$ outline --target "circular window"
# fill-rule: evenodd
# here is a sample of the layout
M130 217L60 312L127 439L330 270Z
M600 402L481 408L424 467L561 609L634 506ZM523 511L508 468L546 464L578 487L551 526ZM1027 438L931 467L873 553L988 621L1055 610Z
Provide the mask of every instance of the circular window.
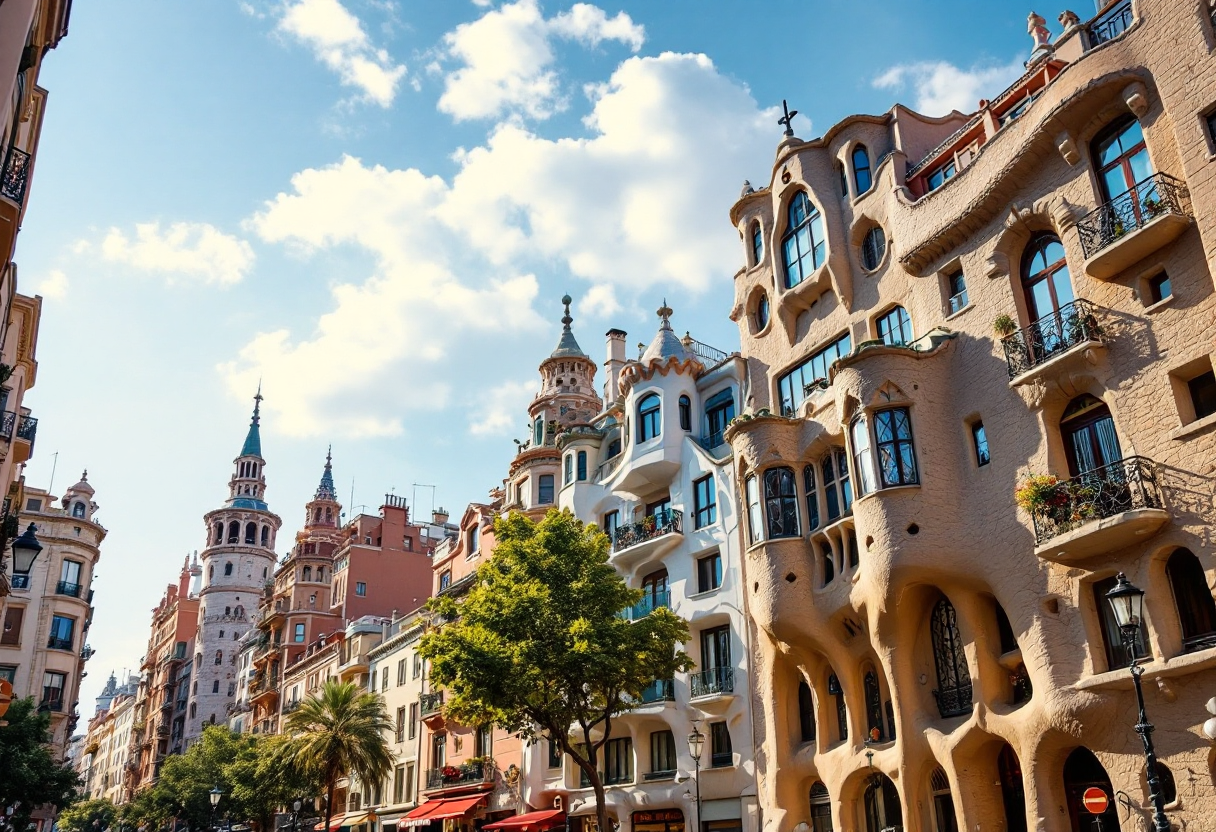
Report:
M870 271L877 269L885 257L886 245L885 233L880 226L875 226L866 233L862 246L862 260L864 268Z
M766 293L761 293L757 300L754 313L755 319L755 331L758 332L765 330L770 318L770 303Z

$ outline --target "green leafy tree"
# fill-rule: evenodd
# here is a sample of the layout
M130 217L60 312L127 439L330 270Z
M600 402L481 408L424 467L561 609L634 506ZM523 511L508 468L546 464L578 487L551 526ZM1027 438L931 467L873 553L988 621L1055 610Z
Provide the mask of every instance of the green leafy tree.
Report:
M13 829L24 829L28 824L30 813L35 807L48 804L61 811L77 799L77 790L81 784L76 772L52 758L48 745L51 739L50 713L37 711L32 697L12 701L5 717L8 724L0 729L0 808L18 804L10 822Z
M244 816L261 832L272 832L277 811L281 807L289 807L297 798L304 798L316 793L318 785L312 777L292 766L282 766L280 762L289 741L285 736L269 736L241 735L242 741L238 748L236 757L225 769L225 779L231 786L230 798Z
M107 798L81 800L64 810L57 816L57 825L61 832L95 832L110 829L117 816L117 809Z
M289 739L282 748L281 757L285 767L295 772L294 776L319 783L326 791L325 830L334 814L334 797L338 781L353 775L366 784L382 782L392 770L395 759L389 748L387 738L393 726L379 694L363 691L352 682L343 683L330 679L318 693L303 700L298 708L285 718L284 727Z
M530 739L544 736L574 760L594 788L600 830L610 830L599 763L601 749L611 737L613 718L635 706L649 683L692 668L690 657L677 647L689 637L687 623L664 607L634 622L620 616L621 611L641 600L643 592L630 589L608 561L609 539L594 526L583 524L566 511L550 510L539 524L515 512L495 522L496 546L492 558L479 568L476 581L462 601L448 595L432 599L428 607L443 624L424 635L419 652L431 662L431 682L446 690L445 715L465 725L495 724Z

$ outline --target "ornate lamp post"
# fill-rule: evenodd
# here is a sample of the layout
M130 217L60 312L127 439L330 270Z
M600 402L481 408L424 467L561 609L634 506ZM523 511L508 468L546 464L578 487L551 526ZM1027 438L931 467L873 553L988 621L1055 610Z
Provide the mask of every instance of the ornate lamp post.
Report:
M694 720L692 732L688 736L688 742L690 754L694 760L695 772L696 818L696 824L693 828L693 832L700 832L701 816L701 798L699 784L699 776L700 762L703 751L705 737Z
M1138 664L1137 646L1142 620L1143 600L1145 592L1129 582L1123 573L1118 573L1115 587L1106 594L1120 631L1123 645L1130 659L1129 668L1133 679L1138 705L1138 721L1135 728L1142 738L1146 763L1146 775L1150 800L1153 806L1153 824L1156 832L1170 832L1170 825L1164 811L1164 801L1157 769L1157 761L1151 735L1155 727L1147 720L1141 682L1143 668Z
M211 808L211 819L210 828L215 829L215 815L217 807L223 794L218 785L209 792Z

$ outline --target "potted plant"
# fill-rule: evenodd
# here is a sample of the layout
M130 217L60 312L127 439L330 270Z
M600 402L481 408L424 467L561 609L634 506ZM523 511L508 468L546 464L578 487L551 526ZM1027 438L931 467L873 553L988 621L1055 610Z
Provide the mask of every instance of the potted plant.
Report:
M441 770L442 777L446 781L453 781L459 779L461 772L460 768L450 765L445 765Z
M1054 518L1069 504L1069 493L1067 484L1062 482L1055 475L1030 475L1015 489L1015 499L1018 505L1033 516Z
M1017 323L1009 314L1002 314L993 320L993 328L997 335L1003 339L1008 337L1018 330Z

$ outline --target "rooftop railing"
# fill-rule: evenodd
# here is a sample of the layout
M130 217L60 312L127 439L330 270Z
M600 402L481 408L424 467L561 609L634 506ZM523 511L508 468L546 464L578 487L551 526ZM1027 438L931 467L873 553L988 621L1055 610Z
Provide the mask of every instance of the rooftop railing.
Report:
M1143 227L1156 218L1168 214L1190 216L1191 210L1189 191L1182 182L1167 174L1155 173L1085 216L1077 224L1084 255L1088 258L1117 242L1121 238Z
M1094 48L1119 36L1130 27L1134 19L1131 0L1124 0L1093 19L1086 27L1088 35L1090 48Z

